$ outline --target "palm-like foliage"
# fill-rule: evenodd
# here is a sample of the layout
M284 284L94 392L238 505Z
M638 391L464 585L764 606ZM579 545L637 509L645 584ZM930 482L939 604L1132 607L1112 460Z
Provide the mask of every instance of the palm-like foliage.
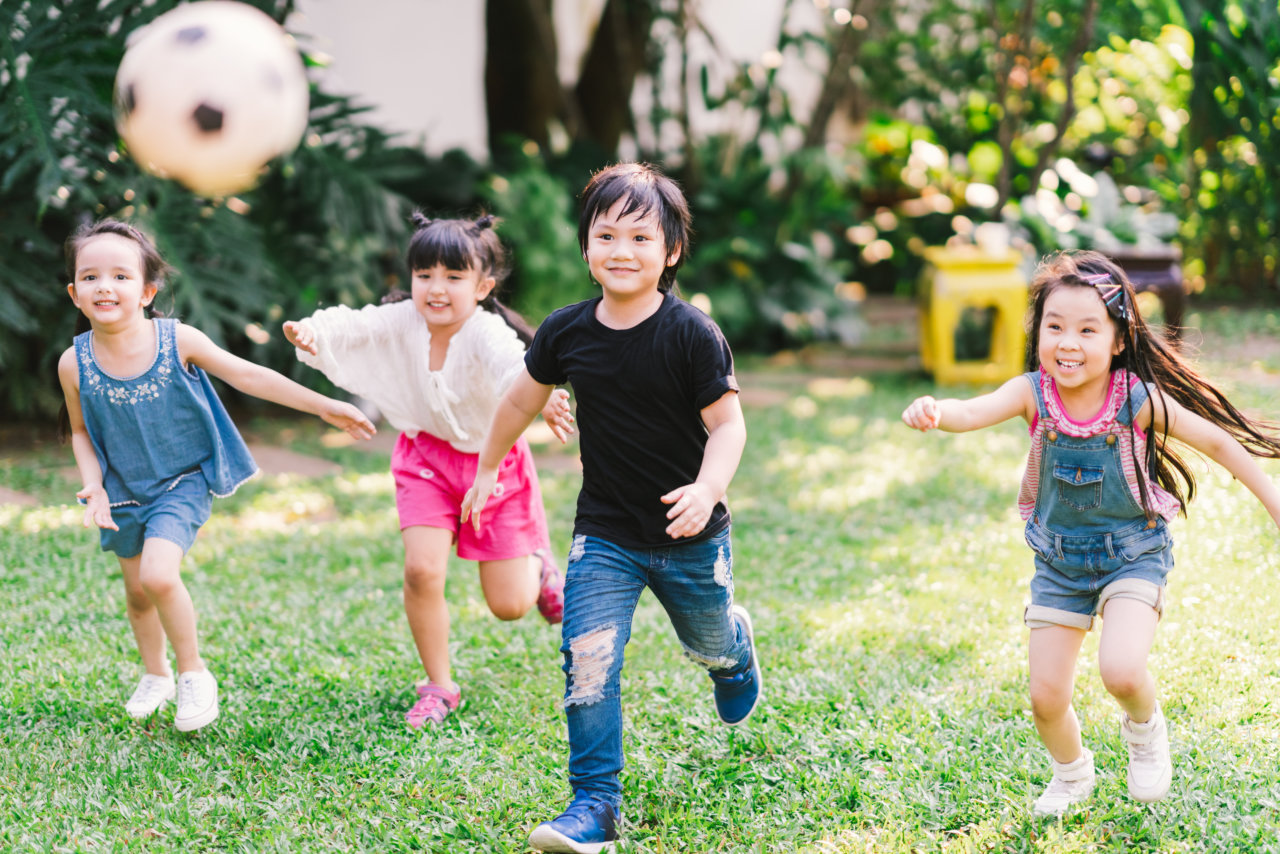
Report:
M417 149L396 145L386 133L360 123L363 107L313 89L310 123L303 146L273 166L260 186L229 203L202 200L175 183L143 174L118 143L111 107L112 85L128 32L177 5L176 0L6 0L0 6L0 377L0 410L8 417L47 417L60 403L54 368L59 353L70 344L76 314L64 295L61 242L81 221L107 215L129 218L153 234L162 253L179 272L157 305L208 333L216 341L245 356L286 370L293 362L278 330L280 319L308 314L321 304L368 302L384 291L387 277L399 277L407 216L413 205L457 209L472 205L479 167L456 153L436 162ZM293 3L260 0L254 3L281 21Z

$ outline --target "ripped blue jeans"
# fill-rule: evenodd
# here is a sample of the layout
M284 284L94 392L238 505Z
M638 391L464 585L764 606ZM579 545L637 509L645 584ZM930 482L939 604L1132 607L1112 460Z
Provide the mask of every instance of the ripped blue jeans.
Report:
M732 558L729 528L701 542L646 549L628 549L596 537L575 536L566 572L562 650L566 677L565 706L570 747L569 776L575 799L590 798L621 806L620 774L623 767L622 720L620 677L634 612L643 589L648 586L666 611L688 658L709 671L741 669L750 659L750 644L728 612L733 602Z

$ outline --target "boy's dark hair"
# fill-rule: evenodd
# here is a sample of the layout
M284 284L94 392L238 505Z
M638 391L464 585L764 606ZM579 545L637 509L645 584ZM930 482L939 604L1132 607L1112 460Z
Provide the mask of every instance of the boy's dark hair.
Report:
M68 282L75 283L78 253L88 241L103 234L111 234L133 240L139 247L144 282L155 283L158 290L164 289L167 277L175 271L161 256L152 239L144 232L131 224L111 218L106 218L96 221L86 221L69 236L64 243L64 257ZM65 442L70 438L71 428L65 400L58 413L58 434L60 441ZM92 326L84 312L78 312L73 335L77 336L89 330ZM154 300L143 309L147 317L164 316L157 308Z
M474 220L456 219L431 219L418 210L411 217L416 230L410 239L406 259L410 274L440 265L450 270L477 270L482 277L494 277L496 285L478 305L498 315L514 330L521 341L527 346L533 341L534 330L522 317L497 299L497 294L510 269L506 251L494 230L498 221L495 217L485 214ZM403 301L411 296L408 292L396 289L383 298L382 303Z
M1137 310L1136 293L1123 269L1108 257L1096 251L1066 251L1043 259L1032 280L1027 325L1026 371L1040 369L1038 350L1040 326L1047 296L1062 287L1086 287L1097 292L1124 348L1111 359L1111 370L1124 369L1152 387L1152 406L1162 405L1166 394L1185 408L1224 429L1251 454L1258 457L1280 458L1280 440L1275 423L1248 418L1231 404L1220 390L1205 379L1177 349L1151 330ZM1157 484L1178 499L1183 516L1195 492L1195 477L1183 458L1168 446L1168 417L1163 431L1158 437L1153 430L1146 446L1146 469ZM1143 470L1134 459L1143 507L1149 519L1154 517ZM1131 398L1126 402L1131 428L1134 415Z
M659 291L668 292L676 288L676 274L687 256L691 234L691 215L684 195L677 183L662 173L657 167L647 163L619 163L596 172L583 190L578 235L581 251L586 254L591 227L598 218L620 201L624 202L622 216L655 214L663 233L667 257L679 248L680 252L676 262L666 267L659 280Z

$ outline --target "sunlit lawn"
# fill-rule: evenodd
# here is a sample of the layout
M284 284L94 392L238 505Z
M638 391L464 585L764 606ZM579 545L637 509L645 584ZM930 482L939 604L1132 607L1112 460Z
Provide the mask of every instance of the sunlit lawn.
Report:
M1115 708L1096 676L1096 637L1087 642L1077 685L1078 709L1099 766L1099 787L1089 805L1061 822L1030 819L1029 804L1047 780L1048 760L1029 719L1021 613L1032 566L1013 504L1027 444L1018 424L965 436L915 435L897 421L904 404L932 387L920 378L820 378L745 360L744 383L762 392L748 409L749 451L732 491L738 599L752 610L766 676L768 705L745 727L732 731L716 723L707 678L685 659L660 608L646 595L637 616L624 682L626 753L626 851L1280 851L1280 561L1276 528L1249 493L1216 469L1203 471L1191 518L1175 525L1177 568L1152 661L1173 733L1175 779L1169 800L1149 807L1127 799ZM253 431L345 464L340 477L261 479L219 504L184 566L199 611L205 655L221 681L223 718L199 735L181 735L163 717L147 727L128 720L121 706L139 674L117 566L79 526L68 450L52 446L0 462L0 479L47 502L40 508L0 507L0 848L7 850L351 850L522 851L532 825L557 813L568 797L557 631L532 616L512 625L489 617L473 570L457 563L450 580L455 666L470 705L440 730L414 735L401 722L417 672L400 603L400 547L385 456L323 445L323 430L295 422L257 422ZM1209 373L1227 377L1240 405L1280 417L1280 348L1241 362L1227 345L1277 337L1275 314L1193 316L1205 326ZM578 476L549 465L543 483L557 549L567 547Z

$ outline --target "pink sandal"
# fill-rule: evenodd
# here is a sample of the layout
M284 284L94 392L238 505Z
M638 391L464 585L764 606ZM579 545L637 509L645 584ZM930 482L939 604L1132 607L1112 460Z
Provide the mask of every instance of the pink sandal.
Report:
M537 600L537 606L540 613L549 624L556 624L562 622L564 603L564 580L548 549L539 549L533 553L542 563L539 594Z
M406 721L411 728L419 729L429 722L436 724L442 723L450 714L458 709L461 703L461 691L459 686L453 693L433 682L417 685L418 700L406 714Z

